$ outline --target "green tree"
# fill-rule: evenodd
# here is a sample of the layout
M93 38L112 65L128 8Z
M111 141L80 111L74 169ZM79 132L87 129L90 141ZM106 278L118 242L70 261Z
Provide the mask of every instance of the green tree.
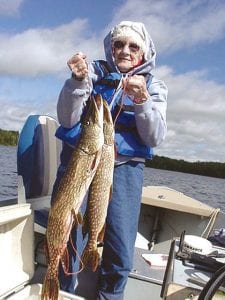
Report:
M0 145L11 146L16 146L18 142L19 134L19 132L17 131L9 131L1 129L0 130Z
M221 178L225 178L225 163L213 162L199 162L201 161L193 162L188 162L183 160L179 160L173 159L166 157L155 156L152 160L147 160L146 163L146 167L150 167L158 169L162 169L166 170L175 171L200 175L214 177Z

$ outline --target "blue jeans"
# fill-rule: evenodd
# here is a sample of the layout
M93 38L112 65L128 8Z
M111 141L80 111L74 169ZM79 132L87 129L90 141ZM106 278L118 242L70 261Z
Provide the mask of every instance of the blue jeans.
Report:
M112 199L109 204L106 223L106 228L104 240L104 245L101 265L99 269L99 278L98 297L100 300L104 299L111 300L119 300L123 299L124 290L127 282L128 276L133 264L133 254L138 224L140 209L143 180L143 176L144 162L128 161L130 162L115 166L114 170ZM65 276L61 269L60 276L60 280L61 288L69 292L74 292L74 287L76 279L75 276ZM62 164L59 169L54 191L58 183L68 162L72 151L67 146L62 150L61 159ZM78 250L82 249L85 243L80 235L79 230L76 232L74 229L73 237ZM78 262L73 251L69 247L69 251L72 256L72 269L77 271ZM84 202L81 209L84 210L86 203Z

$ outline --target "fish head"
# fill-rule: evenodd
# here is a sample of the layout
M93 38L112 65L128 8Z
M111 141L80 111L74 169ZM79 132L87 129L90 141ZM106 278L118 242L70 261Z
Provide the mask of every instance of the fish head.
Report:
M104 143L103 126L103 100L100 94L95 96L91 96L88 101L87 103L86 112L84 117L82 121L82 127L81 138L79 148L83 151L88 154L92 154L100 150Z
M112 117L108 103L105 101L103 102L104 114L103 125L104 139L104 143L108 145L112 145L114 142L114 134L115 136L114 126L113 122Z

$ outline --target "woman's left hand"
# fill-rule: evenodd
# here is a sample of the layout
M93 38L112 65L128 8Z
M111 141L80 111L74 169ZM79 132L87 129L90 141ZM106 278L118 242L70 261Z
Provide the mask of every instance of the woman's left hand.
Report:
M147 89L146 82L144 76L140 75L134 75L123 79L123 88L125 93L132 99L134 103L139 104L145 102L150 96Z

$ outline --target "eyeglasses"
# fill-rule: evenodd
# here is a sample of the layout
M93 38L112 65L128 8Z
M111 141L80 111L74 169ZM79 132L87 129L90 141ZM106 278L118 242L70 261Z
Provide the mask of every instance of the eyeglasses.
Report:
M117 49L121 49L125 47L126 44L127 46L127 42L119 41L115 41L113 45L114 48ZM131 52L138 52L140 49L140 47L135 43L130 42L128 46Z

